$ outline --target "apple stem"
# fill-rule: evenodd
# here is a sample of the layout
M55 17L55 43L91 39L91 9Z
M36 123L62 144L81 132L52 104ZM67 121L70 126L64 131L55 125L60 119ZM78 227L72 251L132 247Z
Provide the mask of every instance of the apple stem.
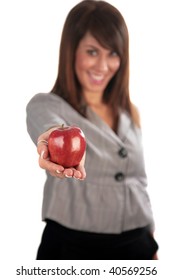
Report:
M62 129L64 128L64 124L61 125Z

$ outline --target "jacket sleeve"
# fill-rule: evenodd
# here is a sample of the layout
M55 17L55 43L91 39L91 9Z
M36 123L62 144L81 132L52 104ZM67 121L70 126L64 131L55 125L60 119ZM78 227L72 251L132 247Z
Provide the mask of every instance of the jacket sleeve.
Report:
M34 96L29 102L26 107L26 118L27 130L33 142L36 144L39 136L51 127L54 126L58 125L65 124L64 120L61 116L61 109L60 102L56 95L48 93L39 93Z

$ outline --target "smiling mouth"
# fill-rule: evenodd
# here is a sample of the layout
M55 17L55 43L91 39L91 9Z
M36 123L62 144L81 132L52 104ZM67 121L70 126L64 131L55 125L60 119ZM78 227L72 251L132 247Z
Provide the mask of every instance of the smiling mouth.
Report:
M99 75L93 74L90 73L89 75L93 82L97 82L100 83L104 80L104 76L103 75Z

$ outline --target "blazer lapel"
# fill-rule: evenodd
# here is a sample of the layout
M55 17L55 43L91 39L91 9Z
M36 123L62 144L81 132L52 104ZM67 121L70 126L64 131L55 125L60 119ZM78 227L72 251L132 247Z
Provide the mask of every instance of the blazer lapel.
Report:
M111 137L114 142L116 138L116 141L120 144L125 141L127 133L130 128L131 124L131 120L129 116L126 112L120 112L119 124L118 125L118 130L117 134L96 114L90 107L89 107L87 109L87 115L89 120L99 128Z
M126 140L129 130L132 124L132 121L129 115L127 114L129 113L124 112L120 112L120 115L118 129L118 136L121 140L123 142Z

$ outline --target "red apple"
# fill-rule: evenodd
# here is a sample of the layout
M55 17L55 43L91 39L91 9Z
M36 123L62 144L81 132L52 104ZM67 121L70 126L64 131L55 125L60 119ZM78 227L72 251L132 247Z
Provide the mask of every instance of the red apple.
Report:
M50 133L48 140L48 148L50 155L50 159L51 161L63 166L64 167L73 167L77 166L80 162L84 154L86 147L86 142L85 137L83 132L79 127L75 126L67 126L61 125L63 126L59 127Z

